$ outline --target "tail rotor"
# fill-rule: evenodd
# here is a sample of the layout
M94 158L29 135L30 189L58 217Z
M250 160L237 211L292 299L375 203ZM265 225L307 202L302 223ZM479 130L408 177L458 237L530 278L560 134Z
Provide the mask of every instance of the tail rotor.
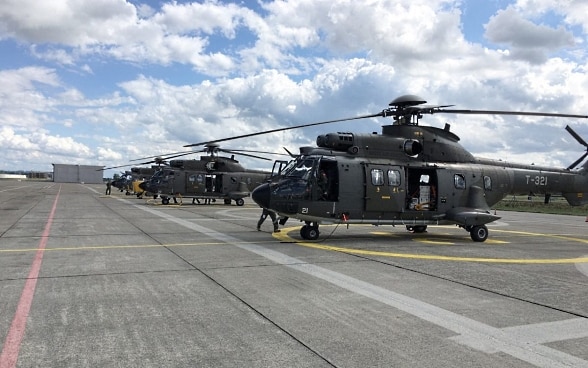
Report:
M582 145L586 148L586 152L577 160L569 166L567 167L568 171L573 169L581 163L588 155L588 143L581 137L568 125L566 125L565 129Z

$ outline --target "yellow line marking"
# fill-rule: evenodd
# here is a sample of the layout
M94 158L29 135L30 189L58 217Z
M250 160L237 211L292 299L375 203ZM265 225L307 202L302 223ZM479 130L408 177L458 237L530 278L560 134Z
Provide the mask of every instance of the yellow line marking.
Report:
M588 257L553 259L518 259L496 258L460 257L453 256L431 255L404 253L398 253L349 248L333 246L315 242L302 241L298 241L287 234L292 231L297 230L297 228L283 228L281 233L273 233L273 237L285 242L294 243L305 247L329 251L341 252L351 254L365 255L386 257L412 259L451 261L468 262L493 263L526 264L559 264L582 263L588 263ZM529 236L535 236L550 237L563 240L579 242L588 244L588 240L558 235L526 232L502 230L494 230L492 231ZM495 241L499 244L501 241ZM418 240L423 240L423 237Z
M48 251L60 251L83 250L92 250L115 249L151 248L161 248L185 246L206 246L227 245L236 244L238 243L215 242L204 242L200 243L182 243L160 244L129 245L101 245L87 246L65 247L48 247L43 250ZM0 249L0 253L34 252L38 251L38 248L27 248L23 249ZM273 240L269 241L241 242L237 244L247 244L272 243L276 243Z

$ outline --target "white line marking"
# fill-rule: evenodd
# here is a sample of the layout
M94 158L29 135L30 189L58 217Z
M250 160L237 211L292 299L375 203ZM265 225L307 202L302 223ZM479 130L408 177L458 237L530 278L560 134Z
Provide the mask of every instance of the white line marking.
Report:
M541 345L540 343L558 341L563 339L588 337L587 319L578 318L553 322L511 327L499 329L421 301L345 275L303 261L276 251L254 244L239 244L241 240L199 225L150 208L140 206L123 199L118 199L139 209L176 223L187 228L207 235L217 240L232 244L236 247L252 252L275 262L331 283L344 289L383 303L426 321L453 331L459 335L449 339L487 353L502 352L538 367L553 368L565 367L588 368L587 361L558 350ZM569 333L560 331L576 324Z

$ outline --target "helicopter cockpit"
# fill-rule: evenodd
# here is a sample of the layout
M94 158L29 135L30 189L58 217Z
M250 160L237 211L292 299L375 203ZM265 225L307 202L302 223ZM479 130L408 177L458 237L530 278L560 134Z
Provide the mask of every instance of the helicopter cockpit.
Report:
M314 200L337 201L336 181L337 175L337 163L332 157L314 156L300 156L291 162L283 169L279 178L271 184L272 197L276 199L293 199Z

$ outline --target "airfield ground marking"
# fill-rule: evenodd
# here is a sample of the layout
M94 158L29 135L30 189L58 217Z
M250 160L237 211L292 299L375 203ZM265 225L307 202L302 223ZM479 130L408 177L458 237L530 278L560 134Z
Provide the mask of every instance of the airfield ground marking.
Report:
M208 246L229 245L225 242L203 242L199 243L174 243L166 244L122 245L101 245L87 246L65 247L47 247L43 250L47 252L52 251L59 251L82 250L90 250L113 249L122 249L145 248L181 247L183 246L187 247L192 246ZM38 248L26 248L24 249L0 249L0 253L7 253L30 252L38 251ZM255 243L275 243L275 240L270 240L268 241L255 241ZM244 244L253 243L251 242L241 242Z
M496 258L458 257L452 256L430 255L387 252L334 246L321 243L304 241L299 241L289 236L289 232L297 230L299 228L292 227L282 229L281 233L273 233L273 237L282 241L292 243L310 248L354 254L397 258L416 259L465 262L496 263L527 264L567 264L588 263L588 257L553 259L518 259ZM500 230L501 232L514 233L529 236L538 236L551 237L564 240L588 243L588 240L563 236L548 234Z
M410 315L454 332L457 335L449 339L461 344L464 344L484 353L492 353L501 352L538 367L551 368L588 368L587 361L562 351L543 345L543 343L588 337L588 324L585 318L576 318L548 323L542 323L502 328L497 328L444 309L349 276L304 261L254 243L241 243L240 239L148 207L136 205L121 199L136 208L226 243L232 244L236 247L256 254L276 263L330 283L341 288L400 310ZM559 326L576 327L562 333ZM556 334L550 332L554 329L561 332ZM537 342L536 335L544 336Z
M49 238L51 228L56 211L57 205L60 195L61 187L59 187L46 223L34 258L20 298L17 307L16 311L1 352L0 355L0 368L11 368L16 367L19 352L22 340L24 336L28 317L33 300L37 282L42 263L44 251Z
M221 241L232 244L239 248L252 252L279 264L323 280L357 294L383 303L413 316L447 329L458 334L450 339L486 353L501 352L538 367L552 368L565 367L588 367L588 361L542 344L545 343L587 337L586 319L580 318L552 322L502 328L496 328L424 302L360 280L298 259L253 243L238 244L241 240L231 236L150 208L131 204L134 207ZM580 328L563 329L558 326L575 327ZM544 336L539 342L536 338L537 335ZM554 329L561 332L556 334L550 332ZM127 203L131 202L124 200L120 200Z

